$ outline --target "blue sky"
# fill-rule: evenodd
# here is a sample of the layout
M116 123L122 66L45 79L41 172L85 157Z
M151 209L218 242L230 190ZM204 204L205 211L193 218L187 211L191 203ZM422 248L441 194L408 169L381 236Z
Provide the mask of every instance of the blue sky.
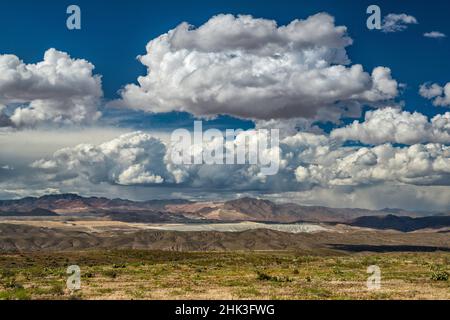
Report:
M346 49L353 63L360 63L368 70L380 65L391 68L395 79L407 85L399 99L406 102L405 110L416 110L431 116L443 110L430 106L430 102L417 95L419 85L427 81L445 83L450 72L450 42L446 39L431 39L423 37L422 33L437 30L450 35L450 23L448 17L450 6L448 1L435 0L427 1L288 1L284 0L244 1L240 0L214 1L140 1L136 0L122 1L43 1L19 0L2 2L0 13L0 26L2 30L0 45L0 53L13 53L28 63L40 61L45 50L51 47L68 52L73 56L85 58L96 66L96 72L103 75L103 88L106 100L117 98L117 91L126 84L135 82L137 77L146 73L144 66L135 57L145 53L145 46L148 42L185 21L196 26L203 24L212 16L219 13L250 14L256 17L274 19L281 25L296 19L303 19L318 12L328 12L336 18L336 25L347 25L349 34L354 40L354 44ZM389 33L368 30L365 26L367 17L366 9L369 4L379 4L383 15L390 13L407 13L417 18L419 24L410 26L405 32ZM82 31L70 31L65 28L66 9L69 4L78 4L82 11ZM167 123L171 116L153 116L138 114L138 118L157 126L159 122ZM250 124L226 118L219 123L239 124L245 128ZM173 114L174 119L190 120L188 115ZM142 127L143 123L137 123L137 127ZM130 120L123 125L130 125Z

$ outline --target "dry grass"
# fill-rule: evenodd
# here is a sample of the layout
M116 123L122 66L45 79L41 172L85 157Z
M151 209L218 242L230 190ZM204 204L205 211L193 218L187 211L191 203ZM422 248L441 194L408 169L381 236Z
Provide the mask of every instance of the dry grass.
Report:
M313 255L300 252L271 252L183 253L131 250L111 251L110 250L56 253L6 254L0 255L0 299L67 299L71 298L92 299L450 299L450 280L437 280L433 275L449 273L450 253L405 253L330 255ZM67 265L78 264L82 272L82 289L74 293L69 292L65 286ZM382 286L380 290L370 292L366 287L367 267L374 264L382 269Z

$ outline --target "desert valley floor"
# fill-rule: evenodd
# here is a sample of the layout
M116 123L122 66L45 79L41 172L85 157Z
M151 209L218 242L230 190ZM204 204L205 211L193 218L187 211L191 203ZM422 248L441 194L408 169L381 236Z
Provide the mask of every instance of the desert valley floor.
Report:
M352 210L279 205L263 200L247 199L224 203L169 203L163 202L139 203L93 198L89 199L68 195L48 198L33 198L0 202L0 299L450 299L450 227L447 214L434 214L387 209L382 211ZM79 266L81 273L81 290L72 291L67 288L67 268L72 265ZM381 289L369 290L366 284L368 278L367 267L377 265L381 271Z
M241 223L234 226L238 231L232 231L233 223L222 226L225 231L185 231L163 230L166 226L104 221L55 222L39 221L7 221L0 224L0 240L2 252L0 256L0 299L373 299L450 299L450 282L448 278L450 259L450 240L447 232L426 231L406 233L395 231L376 231L340 226L319 228L301 232L291 226L296 233L265 229L252 229L256 224ZM371 265L378 265L382 271L382 288L371 292L366 286L367 267ZM81 290L71 292L66 287L68 265L79 265L81 270ZM185 227L172 225L171 230ZM249 224L249 230L239 231Z

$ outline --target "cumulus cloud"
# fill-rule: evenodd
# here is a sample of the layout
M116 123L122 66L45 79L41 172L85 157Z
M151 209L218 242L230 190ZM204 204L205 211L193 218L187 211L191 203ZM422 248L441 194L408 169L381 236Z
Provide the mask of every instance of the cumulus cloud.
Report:
M275 21L244 16L222 15L214 16L202 26L195 28L185 23L149 42L147 46L147 54L138 58L148 69L147 75L138 78L138 83L125 86L121 92L121 100L114 103L131 108L154 112L186 111L196 116L211 117L222 114L254 120L282 119L296 117L316 119L336 120L343 116L359 116L361 104L375 105L379 102L395 98L398 93L398 83L392 78L390 69L383 67L375 68L371 74L365 72L360 64L351 65L345 48L352 43L345 26L336 26L333 17L321 12L304 20L295 20L285 26L278 26Z
M381 28L382 31L386 33L397 32L403 31L407 29L407 25L412 24L417 24L418 22L416 18L410 15L404 14L406 13L399 14L395 14L391 13L384 17L383 22Z
M134 132L136 133L125 134L116 139L110 141L97 146L89 144L81 144L72 148L65 148L56 152L51 159L44 159L35 161L31 167L39 169L48 174L50 179L55 180L64 180L78 178L78 177L85 178L95 184L104 182L123 185L160 184L166 181L167 173L164 162L164 158L166 153L166 147L161 141L141 132Z
M57 152L50 158L34 162L32 166L47 175L47 179L58 181L77 179L86 179L92 183L104 183L126 185L176 185L203 190L226 189L235 191L256 190L267 192L308 190L317 187L325 188L339 186L359 187L380 184L441 185L450 185L450 147L440 144L418 144L401 148L386 144L373 147L348 147L328 136L302 132L283 138L278 146L272 146L265 151L263 157L272 157L277 153L280 158L278 174L271 176L261 175L260 165L243 164L239 165L176 165L171 162L171 146L165 146L161 141L143 133L137 132L128 134L98 146L84 145L63 149ZM205 150L214 150L219 142L212 140L204 145ZM232 145L246 143L242 132L237 136Z
M26 64L14 55L0 55L0 104L8 106L12 111L6 124L21 127L35 126L41 124L79 124L89 122L99 118L100 114L96 109L102 96L101 77L93 74L94 66L86 60L71 58L67 53L51 49L45 52L43 61L33 64ZM0 122L5 126L5 114L0 111Z
M347 154L337 158L331 163L324 164L320 163L311 164L296 169L296 177L298 181L310 181L322 186L336 185L341 186L355 186L370 185L382 183L389 183L419 185L450 185L450 147L438 144L414 145L409 147L397 148L389 144L385 144L371 148L361 148L350 150Z
M424 32L424 37L431 38L444 38L447 36L443 33L438 31L433 31L425 33Z
M402 111L397 108L388 107L383 109L372 111L366 113L364 122L355 121L346 127L335 129L330 134L332 138L347 140L358 141L368 144L379 144L388 142L404 144L412 144L432 142L443 143L450 143L450 112L437 115L430 120L424 115L417 112L411 113L406 111Z
M450 82L443 87L438 84L424 84L420 86L419 92L422 97L432 100L434 106L446 107L450 106Z

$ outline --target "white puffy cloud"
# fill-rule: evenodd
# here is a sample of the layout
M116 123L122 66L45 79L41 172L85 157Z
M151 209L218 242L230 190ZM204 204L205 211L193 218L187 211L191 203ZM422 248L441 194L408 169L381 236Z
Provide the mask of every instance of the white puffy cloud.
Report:
M419 92L422 97L429 99L435 98L436 97L442 95L443 91L443 89L440 85L436 84L422 84L419 89Z
M430 31L432 32L428 32L424 33L424 37L431 38L444 38L447 36L443 33L438 31Z
M346 140L359 141L368 144L379 144L388 142L404 144L412 144L432 142L443 143L450 143L450 112L437 115L429 121L425 115L417 112L411 113L406 111L402 111L396 108L388 107L389 108L380 109L373 111L367 111L364 122L355 121L351 124L342 128L334 129L330 134L332 138Z
M383 22L381 28L382 31L388 33L394 32L398 32L406 30L408 24L417 24L418 22L416 18L410 15L404 14L405 13L399 14L393 14L391 13L384 17Z
M390 69L383 67L375 68L371 74L365 72L360 64L348 66L349 62L345 48L352 43L345 26L336 26L333 17L321 12L304 20L295 20L285 26L277 26L275 21L244 16L218 15L196 29L185 23L149 42L147 46L147 54L138 58L148 69L147 75L138 78L138 84L128 84L121 92L121 100L115 103L127 107L153 112L185 111L197 116L209 117L224 114L241 118L266 120L298 117L334 121L343 116L359 116L361 104L375 105L380 101L392 99L398 95L398 83L392 79Z
M318 185L325 186L358 186L385 183L420 185L450 185L450 147L437 144L415 145L403 148L396 148L389 144L385 144L371 148L361 148L350 150L347 154L337 158L331 163L324 164L319 161L296 170L296 176L298 181L312 181Z
M141 132L127 134L98 146L84 144L58 151L50 158L34 162L32 167L47 175L49 181L60 181L76 179L85 179L95 184L104 183L126 185L175 185L202 190L224 189L233 191L258 190L265 192L306 190L316 187L326 188L340 186L357 187L381 184L438 185L450 185L450 147L440 144L418 144L401 148L386 144L370 148L364 147L347 147L328 136L302 132L283 138L278 146L271 146L261 155L272 160L277 153L280 157L278 174L271 176L261 175L261 165L238 164L220 165L207 165L203 164L191 165L174 164L171 160L171 146L165 146L161 141ZM204 144L205 150L214 150L221 141L214 139ZM246 142L242 131L228 147ZM193 149L198 151L197 146L193 145Z
M72 59L67 53L50 49L45 52L43 61L33 64L26 64L14 55L0 55L0 104L6 105L12 110L9 120L11 124L17 127L35 126L41 124L79 124L93 121L101 115L96 108L102 96L101 77L93 74L94 66L86 60L78 59Z
M65 148L55 152L51 159L44 159L36 161L32 164L32 167L41 170L49 175L49 179L56 180L63 180L79 178L85 178L94 183L101 183L105 182L113 184L127 185L152 184L160 184L166 181L167 177L167 172L165 167L164 158L166 154L166 147L161 141L141 132L136 132L125 134L113 140L101 144L97 146L89 144L83 144L70 148Z
M450 106L450 82L443 87L438 84L422 84L420 87L419 92L422 97L429 99L433 101L433 105L442 107L446 107Z

